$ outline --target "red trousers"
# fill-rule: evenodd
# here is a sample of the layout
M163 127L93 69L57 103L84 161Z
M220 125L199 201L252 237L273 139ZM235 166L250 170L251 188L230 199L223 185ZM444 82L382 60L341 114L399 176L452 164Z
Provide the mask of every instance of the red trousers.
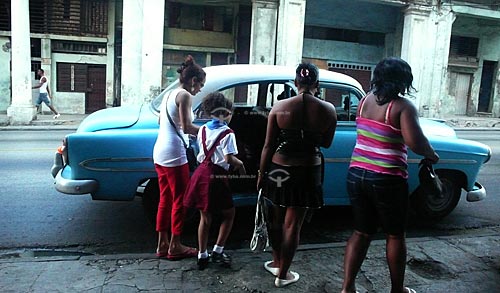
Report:
M183 205L183 199L186 188L188 186L190 178L188 164L175 167L166 167L156 164L155 167L157 173L160 192L160 198L156 221L156 231L161 232L165 232L170 231L174 235L180 235L182 232L183 224L185 213L185 209Z

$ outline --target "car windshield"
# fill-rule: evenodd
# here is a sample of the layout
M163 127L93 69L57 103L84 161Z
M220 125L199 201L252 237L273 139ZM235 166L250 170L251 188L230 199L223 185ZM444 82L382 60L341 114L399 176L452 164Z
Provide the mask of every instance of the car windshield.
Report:
M157 112L161 111L160 110L159 111L164 95L169 92L173 89L177 87L178 87L179 82L177 79L175 82L171 84L164 90L155 98L153 99L151 103L151 107Z

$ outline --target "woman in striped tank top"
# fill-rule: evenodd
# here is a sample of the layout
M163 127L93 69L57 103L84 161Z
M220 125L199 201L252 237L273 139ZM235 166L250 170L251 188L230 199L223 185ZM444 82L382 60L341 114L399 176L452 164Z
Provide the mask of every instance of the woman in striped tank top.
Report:
M356 119L357 131L357 139L352 155L347 181L347 188L351 201L354 219L354 232L347 243L344 262L344 279L342 292L356 292L355 282L356 276L366 256L372 237L380 225L386 236L386 255L391 278L391 293L414 292L414 290L404 286L404 279L406 260L406 252L405 234L409 201L407 162L407 147L417 154L435 163L440 159L423 133L419 123L417 109L410 100L403 96L413 88L412 84L413 78L410 65L402 59L392 57L383 59L376 66L371 83L372 90L361 100Z

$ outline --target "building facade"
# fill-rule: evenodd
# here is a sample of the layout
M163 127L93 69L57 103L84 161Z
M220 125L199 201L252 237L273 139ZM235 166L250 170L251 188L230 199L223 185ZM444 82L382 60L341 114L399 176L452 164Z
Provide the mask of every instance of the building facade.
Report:
M479 115L500 117L500 2L492 0L455 1L451 0L238 0L217 1L199 0L0 0L0 111L5 111L13 122L28 122L36 118L33 102L38 93L30 88L36 81L35 70L42 67L49 78L54 104L61 113L90 113L102 108L142 103L151 99L177 77L176 69L187 54L193 55L198 63L204 66L237 63L296 65L302 60L314 62L318 67L348 74L358 79L367 91L373 68L379 60L388 56L398 56L409 62L413 69L416 92L411 96L422 116L444 118L454 115Z

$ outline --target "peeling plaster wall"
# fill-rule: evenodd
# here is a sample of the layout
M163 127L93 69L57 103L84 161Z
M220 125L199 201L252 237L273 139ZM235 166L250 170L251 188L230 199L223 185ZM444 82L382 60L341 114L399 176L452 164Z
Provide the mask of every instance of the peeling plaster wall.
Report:
M473 79L471 87L471 100L468 106L473 108L473 114L477 111L482 71L483 67L482 66L484 60L500 62L500 21L496 20L489 20L459 15L453 25L453 29L452 34L462 36L479 38L479 46L478 51L479 63L479 67L471 72L473 75ZM496 78L493 82L494 86L493 90L492 107L492 113L493 117L500 117L500 66L497 66Z
M11 96L11 87L10 76L11 78L10 69L10 41L8 37L0 37L0 73L1 71L0 78L0 111L6 111L10 104Z
M401 37L398 37L397 33L401 34L402 20L402 11L403 5L389 5L369 2L357 1L331 0L329 1L317 0L307 0L306 17L305 21L307 26L314 26L382 33L386 34L385 41L385 47L380 47L350 42L346 42L330 40L308 39L304 39L303 50L303 57L308 58L342 62L349 62L375 65L383 58L387 56L394 56L400 53L401 41Z

